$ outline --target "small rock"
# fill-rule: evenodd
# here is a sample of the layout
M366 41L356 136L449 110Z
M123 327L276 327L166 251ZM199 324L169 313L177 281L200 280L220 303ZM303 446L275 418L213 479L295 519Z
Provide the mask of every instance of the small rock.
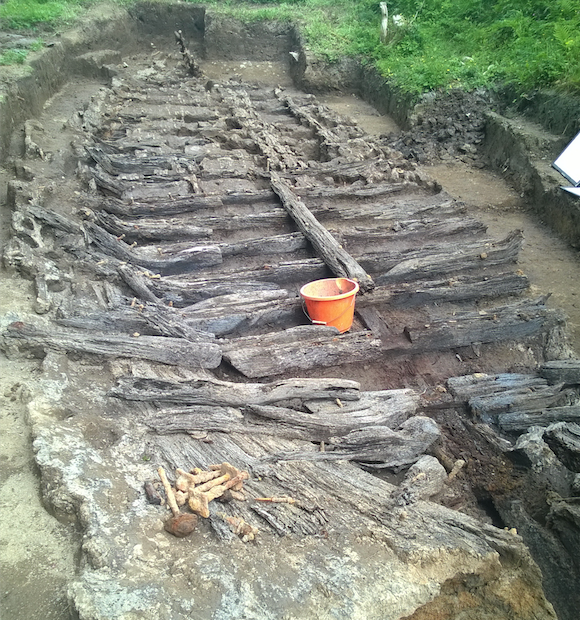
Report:
M183 513L169 518L164 524L165 530L170 533L179 538L187 536L194 530L197 525L198 518L197 515L189 513Z

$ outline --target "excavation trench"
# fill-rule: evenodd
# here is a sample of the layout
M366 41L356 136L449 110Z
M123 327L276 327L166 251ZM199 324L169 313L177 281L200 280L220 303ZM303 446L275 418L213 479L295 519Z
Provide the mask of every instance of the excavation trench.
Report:
M433 107L418 131L398 131L407 117L403 103L354 65L323 67L312 60L294 27L283 24L239 24L188 6L140 6L128 13L102 18L57 42L37 64L37 74L8 88L2 118L4 256L2 338L3 425L15 436L31 432L44 504L66 526L50 519L33 497L35 469L27 440L11 443L3 476L3 523L19 521L4 531L5 608L15 617L39 618L38 600L17 582L34 578L39 598L54 594L44 617L117 618L483 618L574 618L578 604L578 392L580 369L574 353L576 257L566 245L533 220L523 195L485 169L485 131L471 121L445 140L424 140L425 127L437 117ZM371 278L375 288L358 298L353 328L341 336L332 328L308 325L297 292L305 282L333 276L329 260L283 208L287 200L302 204ZM156 470L203 469L225 461L250 473L241 498L209 503L209 514L186 539L164 531L168 509L147 501L145 482L164 495ZM202 75L191 76L173 36L179 29ZM440 105L464 107L470 99ZM567 328L562 306L572 318Z

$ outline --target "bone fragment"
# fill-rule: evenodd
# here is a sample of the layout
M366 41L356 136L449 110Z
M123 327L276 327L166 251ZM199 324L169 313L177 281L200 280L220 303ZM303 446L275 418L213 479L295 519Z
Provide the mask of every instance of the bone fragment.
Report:
M157 471L163 485L166 494L167 500L168 505L172 512L174 516L180 515L180 510L177 504L174 492L166 476L164 469L160 466Z
M466 463L463 459L458 459L455 463L447 478L448 481L452 481L458 474L460 470L464 467Z
M229 524L233 532L241 538L242 542L248 542L254 540L258 533L258 529L246 522L243 518L239 517L221 515L224 520Z
M219 477L209 481L196 487L195 490L202 493L208 491L214 487L221 485L226 482L230 480L231 476L227 473Z
M297 501L293 498L284 496L282 497L270 497L254 498L254 501L262 502L277 503L284 503L293 504Z

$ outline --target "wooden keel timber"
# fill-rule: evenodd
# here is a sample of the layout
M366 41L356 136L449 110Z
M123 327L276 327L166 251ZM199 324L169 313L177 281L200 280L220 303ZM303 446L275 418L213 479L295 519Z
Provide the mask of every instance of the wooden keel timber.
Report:
M373 280L356 261L342 248L334 238L316 219L306 206L291 190L287 183L274 173L271 173L271 184L273 189L279 196L283 205L295 221L300 230L310 241L317 252L335 275L352 279L358 281L362 294L371 290L375 287Z

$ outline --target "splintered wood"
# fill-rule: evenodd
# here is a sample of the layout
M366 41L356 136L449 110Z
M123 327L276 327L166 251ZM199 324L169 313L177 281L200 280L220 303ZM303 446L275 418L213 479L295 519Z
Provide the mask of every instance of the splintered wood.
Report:
M176 472L175 489L170 484L163 468L159 467L157 471L165 492L167 504L173 515L165 524L165 529L179 538L190 534L197 524L197 518L193 518L195 514L207 519L210 515L209 504L213 499L222 498L228 502L232 500L245 501L246 497L243 491L243 481L249 479L248 472L239 470L227 462L218 465L212 466L206 471L196 468L188 472L177 467ZM224 516L224 520L229 524L233 532L245 542L253 540L258 532L257 528L248 524L240 517ZM189 506L191 513L181 513L180 506ZM150 483L146 483L146 494L151 498ZM283 501L270 499L269 501Z

